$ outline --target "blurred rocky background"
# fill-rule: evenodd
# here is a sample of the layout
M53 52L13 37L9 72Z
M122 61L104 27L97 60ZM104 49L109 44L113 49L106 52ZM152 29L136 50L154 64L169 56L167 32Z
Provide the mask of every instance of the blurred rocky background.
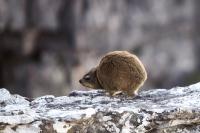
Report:
M200 81L200 59L200 1L198 0L96 0L16 0L0 0L0 88L4 87L10 89L11 93L17 93L24 96L34 97L47 94L60 95L65 95L74 89L84 89L78 82L85 72L97 65L99 60L105 52L116 50L127 50L134 53L139 56L146 66L148 73L148 80L143 88L145 89L158 88L170 88L173 86L182 86L194 83Z

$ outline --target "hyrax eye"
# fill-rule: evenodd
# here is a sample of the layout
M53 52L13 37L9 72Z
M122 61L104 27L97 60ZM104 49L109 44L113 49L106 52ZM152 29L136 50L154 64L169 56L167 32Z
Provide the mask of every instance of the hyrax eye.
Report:
M90 80L90 76L88 75L87 75L83 78L86 80Z

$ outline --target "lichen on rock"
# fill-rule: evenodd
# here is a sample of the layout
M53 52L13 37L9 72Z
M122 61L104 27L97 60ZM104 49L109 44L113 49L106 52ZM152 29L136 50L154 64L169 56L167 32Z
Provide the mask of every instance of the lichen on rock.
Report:
M69 94L69 96L63 96L57 97L50 95L39 97L32 100L18 95L13 95L5 89L0 89L0 132L6 133L15 132L24 132L22 131L37 133L41 131L46 132L58 132L60 133L65 132L72 133L78 131L82 133L121 133L119 132L125 133L129 132L131 133L154 132L170 132L200 132L200 83L199 83L185 87L176 87L168 90L164 89L157 89L139 92L140 98L128 98L122 95L114 97L107 96L105 92L100 90L84 91L74 91Z

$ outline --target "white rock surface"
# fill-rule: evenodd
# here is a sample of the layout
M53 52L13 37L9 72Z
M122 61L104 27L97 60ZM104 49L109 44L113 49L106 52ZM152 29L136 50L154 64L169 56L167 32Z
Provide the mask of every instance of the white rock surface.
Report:
M180 133L192 132L196 133L200 132L200 83L199 83L186 87L176 87L169 90L163 89L158 89L146 91L142 91L139 98L127 98L122 95L115 97L109 97L102 91L74 91L68 96L55 97L51 95L42 96L32 100L16 95L12 95L5 89L0 89L0 133L22 133L24 132L37 133L41 131L47 133L55 132L62 133L73 133L77 131L81 133L128 133L126 132L134 133L153 132L157 133L164 132L182 132Z

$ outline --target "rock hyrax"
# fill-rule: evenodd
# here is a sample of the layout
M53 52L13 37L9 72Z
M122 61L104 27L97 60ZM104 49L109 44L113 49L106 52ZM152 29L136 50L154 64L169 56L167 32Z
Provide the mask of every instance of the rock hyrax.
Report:
M139 89L143 84L147 78L147 74L145 69L143 65L136 55L134 55L126 51L114 51L108 53L101 59L100 63L97 67L93 68L86 74L79 81L83 86L95 89L104 89L110 93L111 95L115 95L115 93L120 92L124 92L128 95L130 96L137 95L137 93Z

